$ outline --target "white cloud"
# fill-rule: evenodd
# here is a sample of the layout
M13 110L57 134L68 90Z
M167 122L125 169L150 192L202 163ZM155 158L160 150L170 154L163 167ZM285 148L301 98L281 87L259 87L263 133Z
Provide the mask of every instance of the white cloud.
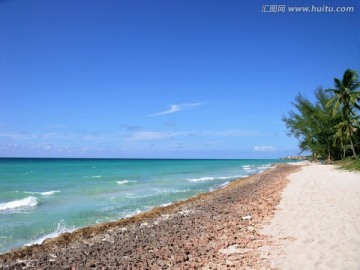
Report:
M16 132L0 132L0 137L9 138L7 139L23 140L42 139L54 139L63 138L64 136L63 134L54 132L42 133L36 133L20 132L14 131Z
M212 131L179 131L175 132L169 131L141 131L132 133L131 137L125 139L124 141L134 141L153 140L168 139L177 137L182 136L198 136L202 138L221 137L246 137L261 136L261 132L254 130L240 130L232 129L234 130ZM268 148L272 146L256 146L254 149L257 151L271 151L275 149L271 148Z
M201 132L201 135L220 136L225 136L223 137L232 136L240 136L238 137L245 136L243 137L250 136L261 136L262 134L257 130L251 130L233 129L229 129L231 130L213 131L205 131Z
M132 137L126 140L131 141L137 141L146 140L163 139L167 139L172 137L174 133L170 132L161 132L149 131L145 131L143 132L137 132L133 133Z
M149 115L152 116L159 116L174 113L180 111L186 110L197 106L201 105L201 103L184 103L180 104L176 104L170 105L170 109L165 111Z
M7 150L13 150L19 148L19 145L15 143L7 143L9 144L5 144L1 146L3 148Z
M72 140L77 141L81 140L88 141L99 141L97 142L104 141L106 142L111 141L117 141L123 137L123 132L110 133L102 132L75 132L71 133L51 132L38 133L22 132L18 132L0 132L0 139L2 138L10 140L23 141L45 141L62 140L67 141Z
M270 152L275 150L275 148L273 146L269 145L263 145L259 146L255 146L254 149L255 151L262 152Z

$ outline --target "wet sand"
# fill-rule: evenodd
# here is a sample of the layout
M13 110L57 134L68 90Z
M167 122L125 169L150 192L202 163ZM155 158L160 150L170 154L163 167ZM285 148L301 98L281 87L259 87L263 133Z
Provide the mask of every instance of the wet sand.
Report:
M248 178L235 181L223 189L209 193L202 194L188 200L152 210L130 218L80 229L71 233L65 233L53 239L46 240L43 244L19 249L0 255L0 269L162 269L270 269L270 261L266 258L261 257L259 248L267 244L267 237L261 231L264 224L270 222L281 199L281 192L288 183L287 177L290 173L298 171L302 166L279 165L278 167L257 175Z

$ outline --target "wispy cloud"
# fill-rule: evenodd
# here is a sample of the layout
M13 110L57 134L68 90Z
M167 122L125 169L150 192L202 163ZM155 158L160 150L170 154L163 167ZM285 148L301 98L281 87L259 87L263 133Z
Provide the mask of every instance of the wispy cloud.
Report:
M5 138L19 140L23 140L42 139L56 139L60 138L65 137L63 134L55 132L35 133L31 133L22 131L18 132L17 131L11 132L13 131L8 132L4 131L6 132L0 132L0 138Z
M262 145L258 146L255 146L254 149L255 151L260 152L270 152L275 151L275 148L273 146L269 145Z
M184 103L180 104L176 104L170 105L170 109L169 109L165 111L149 115L152 116L159 116L173 113L181 111L190 109L194 107L200 106L203 103Z
M174 133L170 132L164 132L148 131L144 131L142 132L137 132L133 133L131 137L128 139L125 140L130 141L137 141L148 140L167 139L172 137Z
M225 137L229 136L230 138L231 136L238 137L244 137L251 136L249 137L258 136L262 136L263 134L257 130L253 130L237 129L228 129L230 130L212 131L210 130L199 133L199 135L205 135L214 136Z
M13 132L0 132L0 139L4 139L14 141L12 140L19 141L32 141L36 142L41 141L55 141L53 140L60 141L58 140L67 141L109 141L116 141L123 136L122 132L113 133L95 132L75 132L71 133L51 132L38 133L38 132L34 133L28 132L19 132L15 131Z
M134 141L157 140L163 140L170 139L182 136L190 137L194 137L194 136L203 138L222 137L248 137L261 136L261 132L254 130L243 130L231 129L233 130L213 131L175 131L177 132L171 131L141 131L132 133L130 137L123 140L126 141ZM261 147L267 147L265 146L256 146L256 151L260 151Z
M127 131L132 131L141 130L142 128L141 126L135 125L121 125L123 126L121 127Z
M191 134L188 132L178 132L164 131L158 132L160 131L145 131L141 132L137 132L133 133L131 137L124 140L127 141L137 141L152 140L171 139L175 137L181 136L185 136Z

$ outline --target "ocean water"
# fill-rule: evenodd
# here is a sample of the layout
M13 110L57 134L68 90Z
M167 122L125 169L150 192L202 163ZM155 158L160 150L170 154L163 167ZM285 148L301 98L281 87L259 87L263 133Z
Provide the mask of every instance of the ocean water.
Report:
M261 172L271 167L273 163L279 163L279 160L179 160L147 159L12 159L0 158L0 254L11 249L41 242L47 238L55 236L63 232L72 231L78 228L131 216L158 206L163 206L195 195L224 187L233 180Z

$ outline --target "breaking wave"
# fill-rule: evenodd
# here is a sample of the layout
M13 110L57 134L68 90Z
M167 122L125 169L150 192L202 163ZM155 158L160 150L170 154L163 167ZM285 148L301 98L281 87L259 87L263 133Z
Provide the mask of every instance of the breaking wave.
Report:
M0 211L16 209L23 208L33 207L37 205L37 198L32 196L30 196L23 199L11 201L6 203L1 203L0 206Z
M227 182L220 184L219 187L220 189L224 188L231 183L228 181Z
M119 181L115 181L118 183L116 184L123 185L129 183L134 183L138 181L123 180Z
M204 177L194 178L186 179L187 181L192 182L202 182L206 181L221 180L231 179L242 178L249 176L247 175L235 175L231 176L217 177Z
M75 230L76 229L75 227L71 228L66 227L66 226L63 219L57 224L57 228L54 231L50 233L40 237L37 239L25 244L25 246L30 246L36 244L40 244L44 241L49 238L53 238L58 236L63 233L67 232L71 232Z
M197 178L193 178L187 179L187 181L192 182L200 182L207 181L211 181L215 180L215 177L201 177Z
M56 190L54 191L38 192L23 192L29 194L34 194L32 195L36 194L39 194L43 196L48 196L56 194L54 193L58 193L61 191Z

